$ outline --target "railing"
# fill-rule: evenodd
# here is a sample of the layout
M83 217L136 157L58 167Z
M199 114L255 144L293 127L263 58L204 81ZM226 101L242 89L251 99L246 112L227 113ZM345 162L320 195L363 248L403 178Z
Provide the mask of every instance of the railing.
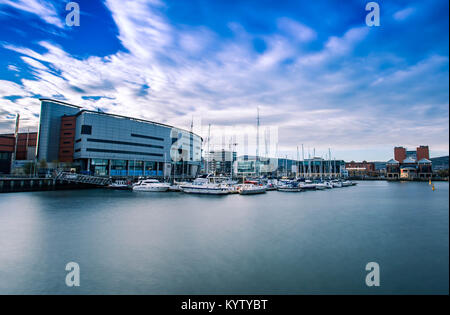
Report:
M100 186L105 186L110 184L112 179L98 176L84 175L66 172L61 172L56 175L56 180L62 180L70 182L85 184L88 184Z

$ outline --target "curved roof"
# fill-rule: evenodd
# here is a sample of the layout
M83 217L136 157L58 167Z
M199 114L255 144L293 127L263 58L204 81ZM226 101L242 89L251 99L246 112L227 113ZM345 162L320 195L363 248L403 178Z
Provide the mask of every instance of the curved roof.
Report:
M432 164L432 161L429 160L425 158L422 159L417 163L422 164Z
M390 165L394 164L398 164L400 163L396 160L394 159L389 160L386 164L392 164Z
M135 121L147 123L161 126L173 129L178 129L198 137L203 141L203 138L199 135L198 135L191 131L181 128L177 128L177 127L165 124L147 120L143 119L135 118L127 116L120 115L107 113L84 109L82 107L68 103L52 99L46 98L40 98L39 100L42 102L49 102L58 103L67 106L71 106L80 109L80 111L75 115L79 115L83 113L89 113L109 116L119 118L127 119Z
M413 159L409 157L406 159L401 163L413 164L417 162Z

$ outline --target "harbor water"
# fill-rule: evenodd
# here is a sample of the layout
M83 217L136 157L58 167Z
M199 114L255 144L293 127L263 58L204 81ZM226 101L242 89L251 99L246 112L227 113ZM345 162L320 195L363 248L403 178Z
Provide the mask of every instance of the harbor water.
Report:
M449 294L449 186L447 182L436 182L434 192L428 183L367 181L352 187L294 193L271 191L261 195L199 196L176 192L158 193L105 190L101 189L0 194L0 294L258 294L318 294L347 293L370 294L404 294L427 293ZM65 282L66 274L65 265L74 261L80 265L80 287L68 287ZM365 280L368 271L364 269L368 262L377 262L380 267L380 287L367 287Z

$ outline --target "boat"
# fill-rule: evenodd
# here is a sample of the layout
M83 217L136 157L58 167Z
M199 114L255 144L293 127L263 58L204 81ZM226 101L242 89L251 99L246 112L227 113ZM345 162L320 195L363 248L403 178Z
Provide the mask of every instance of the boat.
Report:
M132 187L128 181L124 180L117 180L106 187L110 189L121 190L128 190L132 189Z
M333 180L331 183L334 189L335 188L339 188L343 187L342 184L343 183L337 180Z
M315 189L318 190L323 190L328 189L328 186L324 183L316 183L315 185Z
M133 191L154 192L165 192L169 190L170 186L170 184L158 182L160 181L153 179L148 179L146 180L142 180L137 183L132 187Z
M225 184L210 182L210 178L199 178L195 179L192 183L179 186L184 193L196 194L219 195L226 195L230 193L230 186Z
M342 182L342 187L347 187L352 186L352 182L347 180Z
M261 186L250 184L244 184L239 186L238 187L238 191L240 195L246 195L259 194L266 193L266 188L265 186Z
M325 185L327 189L332 189L333 187L332 183L328 181L323 183L325 184Z
M315 184L310 180L305 180L305 182L301 183L300 182L300 187L304 190L315 190L316 188L316 184Z
M283 192L300 192L302 191L302 187L296 182L287 182L283 181L282 184L277 187L277 190Z

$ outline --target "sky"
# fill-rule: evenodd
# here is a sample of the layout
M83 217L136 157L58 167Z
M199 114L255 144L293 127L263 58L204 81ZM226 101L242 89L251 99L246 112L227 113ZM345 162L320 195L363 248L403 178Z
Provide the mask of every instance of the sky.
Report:
M21 131L37 129L40 109L39 98L51 98L61 100L91 109L167 123L182 128L189 128L193 119L197 133L205 137L210 123L213 146L229 145L232 134L245 130L255 130L257 107L260 113L261 130L277 130L276 155L295 157L297 148L303 144L306 151L325 157L331 147L333 157L348 160L389 160L393 155L393 147L401 145L413 149L420 145L430 145L431 156L449 155L449 9L447 0L408 1L400 0L377 1L380 7L380 27L368 27L365 22L367 1L237 0L79 0L81 26L67 26L66 21L66 1L22 0L0 0L0 132L12 132L16 113L21 113Z

